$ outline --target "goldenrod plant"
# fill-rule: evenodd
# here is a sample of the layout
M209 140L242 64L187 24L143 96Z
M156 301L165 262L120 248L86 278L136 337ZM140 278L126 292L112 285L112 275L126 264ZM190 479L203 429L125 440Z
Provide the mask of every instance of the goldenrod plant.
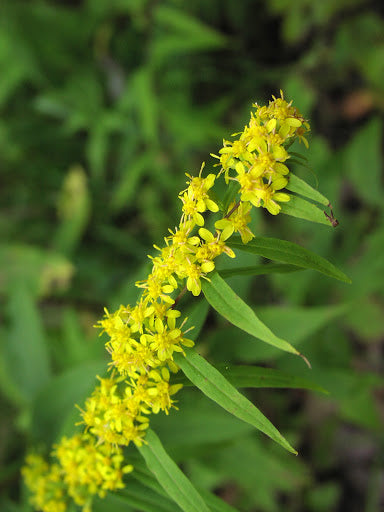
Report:
M290 161L300 162L300 155L290 150L296 140L308 147L309 123L282 93L265 107L254 104L249 123L229 140L224 140L222 148L214 155L216 172L206 173L204 163L197 176L187 175L187 188L180 192L181 216L175 227L169 230L162 247L154 246L156 253L150 257L152 267L147 278L135 284L143 291L135 305L122 305L114 312L105 311L105 316L97 325L108 337L106 346L110 359L106 375L97 377L98 384L89 398L80 407L82 431L62 438L53 447L48 461L35 450L27 456L23 474L35 509L45 512L65 512L73 501L85 512L91 511L93 499L124 488L135 473L134 462L126 458L127 446L135 445L160 485L157 492L164 493L186 512L199 512L234 509L209 493L200 494L165 451L159 438L150 427L151 416L177 409L176 396L186 382L191 383L231 414L255 427L293 454L297 452L255 405L237 390L234 375L226 376L200 355L196 334L206 319L199 302L187 313L185 304L188 292L195 297L204 295L209 304L229 322L261 341L309 361L289 342L275 335L224 280L229 275L251 275L269 272L294 271L309 268L345 282L349 279L329 261L291 242L258 236L252 225L252 208L263 208L272 215L284 214L331 226L337 225L328 199L289 170ZM217 259L236 258L238 251L246 251L279 262L279 264L217 270ZM225 185L225 195L219 195L215 187L219 179ZM248 385L252 388L252 371L248 376ZM242 366L236 374L241 377Z

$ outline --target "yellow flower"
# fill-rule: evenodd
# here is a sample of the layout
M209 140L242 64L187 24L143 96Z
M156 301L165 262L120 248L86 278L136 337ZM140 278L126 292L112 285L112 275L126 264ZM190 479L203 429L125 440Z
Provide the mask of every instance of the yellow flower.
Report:
M234 258L235 256L234 252L229 247L225 245L225 242L230 236L229 232L221 231L214 235L208 230L204 228L200 228L199 233L200 237L205 241L196 252L196 260L202 262L202 267L207 273L213 270L214 266L212 259L214 259L223 253L227 254L229 257ZM208 263L211 262L213 266L203 268L204 263Z
M49 464L39 455L31 453L26 456L25 464L22 469L22 474L27 487L31 494L29 501L33 507L44 512L65 512L68 506L67 489L63 481L62 474L63 476L62 468L57 464Z
M43 512L66 512L70 497L85 512L90 512L94 495L102 497L109 491L123 487L123 475L131 471L133 466L125 465L121 447L134 443L137 447L144 443L150 415L162 411L168 414L171 407L175 407L174 395L183 386L172 384L170 373L180 370L173 360L174 351L185 355L183 347L192 347L194 342L185 337L189 329L183 330L186 319L180 321L181 313L173 307L186 288L196 297L201 291L201 279L208 279L207 275L215 269L215 258L224 253L233 258L235 254L225 243L234 232L240 233L243 243L249 242L254 236L250 228L252 206L266 208L273 216L281 211L280 203L290 200L290 195L280 191L287 185L289 172L286 162L289 158L287 147L297 138L308 146L305 134L310 128L298 110L285 100L282 93L280 98L275 98L266 106L260 107L256 104L248 125L230 141L224 140L218 155L212 155L220 161L221 168L217 175L212 173L202 178L203 164L197 177L188 174L187 188L178 194L182 204L182 215L177 227L164 238L165 247L154 246L158 253L150 257L153 266L147 278L135 284L143 291L135 306L121 306L112 314L105 309L105 316L97 324L109 337L106 348L111 358L109 365L112 374L107 378L99 378L99 383L80 411L86 432L62 439L51 454L58 460L50 465L37 455L28 455L23 472L26 483L32 493L31 504ZM217 177L223 173L227 184L231 180L237 182L234 187L236 197L230 205L224 218L215 222L215 234L204 227L204 212L218 212L219 207L210 194ZM174 299L177 290L183 287L183 291Z
M190 346L194 343L184 339L181 329L175 326L175 317L169 314L166 325L159 317L155 319L152 331L148 330L146 334L143 334L141 339L145 337L145 342L149 344L150 349L155 353L159 361L163 362L169 359L173 360L173 352L183 352L183 349L181 345L185 345Z
M251 220L250 209L251 211L252 205L248 202L241 202L236 210L227 217L220 220L215 223L215 228L222 230L226 237L229 238L234 232L238 232L240 235L244 244L248 243L254 236L254 235L248 226ZM231 212L236 205L233 201L228 208L228 212Z
M148 390L148 402L154 414L156 414L161 410L168 414L171 407L176 408L174 404L175 402L171 397L183 387L182 384L171 385L169 384L170 374L167 368L163 367L160 372L155 370L148 373L151 380Z

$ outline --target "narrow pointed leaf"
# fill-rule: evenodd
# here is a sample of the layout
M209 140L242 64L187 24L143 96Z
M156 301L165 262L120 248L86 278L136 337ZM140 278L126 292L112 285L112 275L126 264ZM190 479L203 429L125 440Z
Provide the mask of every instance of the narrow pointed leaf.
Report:
M298 271L303 269L298 266L294 265L284 264L269 264L265 265L257 265L245 267L236 267L225 269L220 269L219 271L220 275L224 278L240 275L262 275L274 273L289 273Z
M198 338L199 334L202 329L207 317L209 310L209 305L206 300L202 299L189 310L187 312L187 318L186 327L187 329L193 326L193 328L188 334L188 338L194 341Z
M175 503L166 497L164 497L141 483L132 481L117 493L126 503L134 508L144 512L180 512L182 509L175 505Z
M234 325L255 337L282 350L298 355L300 354L290 343L278 337L258 318L254 312L232 289L220 276L217 272L210 277L210 281L207 281L202 284L202 289L207 300L215 310Z
M255 406L233 386L228 381L219 371L210 364L193 349L185 349L186 357L179 354L176 355L175 360L187 377L208 397L236 417L254 426L289 451L296 454L297 453L287 441L267 418L262 413L259 409Z
M308 162L308 158L303 155L300 153L292 151L289 151L290 155L292 155L297 158L304 162ZM291 157L290 159L290 163L292 161Z
M279 388L304 389L316 391L327 394L329 394L325 389L314 382L308 379L289 374L273 368L258 367L249 365L220 365L218 369L234 386L242 388Z
M133 461L135 470L132 474L132 477L145 487L167 498L168 495L153 476L149 474L147 468L142 468L140 462ZM207 504L213 512L237 512L239 511L228 504L209 491L199 489L199 492ZM176 510L173 502L173 507L172 512L176 512L181 509L178 506ZM121 493L125 493L122 489Z
M274 238L260 237L256 237L246 245L242 243L240 237L237 237L232 240L227 242L231 248L253 253L264 257L273 260L302 267L303 268L315 270L329 276L347 283L352 282L345 274L324 258L294 243L287 241Z
M311 380L286 373L276 369L246 365L234 365L222 364L214 366L231 384L237 388L279 388L304 389L316 391L328 394L326 390ZM179 373L172 378L172 384L182 384L186 387L194 385L185 375Z
M281 213L313 222L327 225L332 227L332 224L325 215L324 211L320 209L312 203L305 200L297 196L290 196L290 200L288 202L280 204L281 208Z
M146 463L151 472L154 474L161 485L170 497L181 507L184 512L210 512L210 510L201 496L190 481L166 452L159 438L152 430L148 430L146 437L147 443L138 448Z
M330 202L327 198L303 180L290 172L288 184L286 186L287 189L300 195L308 198L326 206L328 206Z

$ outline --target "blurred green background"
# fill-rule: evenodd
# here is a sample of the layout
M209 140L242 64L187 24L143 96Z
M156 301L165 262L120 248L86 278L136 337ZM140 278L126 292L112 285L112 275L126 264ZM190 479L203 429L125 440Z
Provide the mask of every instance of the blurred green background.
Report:
M384 324L384 210L383 193L384 5L380 1L335 0L242 0L67 0L2 0L0 10L0 177L0 291L1 295L0 406L0 511L9 512L30 511L19 473L25 452L30 445L48 447L64 432L71 432L78 415L72 405L87 396L108 361L94 325L107 308L136 301L134 282L145 274L145 258L181 215L176 193L185 186L185 172L197 173L204 159L210 171L222 139L245 125L253 101L264 103L281 89L311 122L310 151L300 148L316 174L321 192L330 198L340 225L334 230L281 215L275 218L256 212L253 228L256 233L294 241L333 261L354 280L349 286L310 272L230 280L240 295L253 303L260 317L278 333L293 343L312 361L311 371L301 361L250 340L212 315L200 337L199 349L211 362L265 365L309 378L329 391L329 395L293 390L259 390L248 394L299 451L299 457L293 457L249 427L224 413L197 392L186 389L179 394L180 411L156 420L153 425L167 448L199 488L212 490L243 512L375 512L384 509ZM96 505L96 511L140 511L113 497ZM315 186L317 181L310 169L301 175ZM237 264L255 262L249 255L235 260Z

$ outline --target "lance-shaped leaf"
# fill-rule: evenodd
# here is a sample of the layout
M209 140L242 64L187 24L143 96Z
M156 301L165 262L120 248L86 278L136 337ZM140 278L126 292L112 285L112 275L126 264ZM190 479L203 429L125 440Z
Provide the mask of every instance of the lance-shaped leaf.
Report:
M286 373L276 369L246 365L235 365L222 364L214 366L235 388L281 388L304 389L316 391L328 394L326 390L311 380ZM179 373L172 378L172 384L182 384L186 387L194 385L187 377Z
M289 201L285 203L280 203L282 213L295 217L307 220L313 222L327 225L332 227L332 223L326 215L324 211L319 208L312 203L305 200L300 197L291 195Z
M148 430L146 436L146 443L139 447L139 451L145 460L148 467L155 476L168 495L180 506L184 512L210 512L210 510L201 496L190 481L173 460L166 452L159 438L152 430Z
M125 502L136 510L137 509L143 512L180 512L182 509L175 505L175 503L144 485L142 483L130 481L123 489L119 490L118 494Z
M226 243L232 248L253 253L269 259L298 266L303 268L315 270L328 276L349 283L352 282L345 274L324 258L294 243L287 241L274 238L260 237L256 237L246 245L242 243L240 237L235 237Z
M286 186L287 189L300 195L308 198L326 206L328 206L330 202L327 198L303 180L290 172L288 179L288 183Z
M297 355L301 355L290 343L278 337L258 318L254 312L232 289L220 276L216 271L210 278L210 281L203 282L202 287L204 295L213 308L234 325L255 337L263 341L280 349Z
M143 468L142 461L132 460L135 469L131 476L133 478L148 489L157 493L168 499L168 495L155 478L148 471L147 467ZM203 489L199 489L199 492L209 507L214 512L238 512L238 510L229 505L214 494ZM176 510L175 508L174 502L172 502L173 508L172 512L176 512L180 510L178 506ZM125 489L118 492L120 494L124 494Z
M210 364L193 349L185 349L186 357L179 354L175 355L175 360L187 377L207 396L233 415L246 422L254 426L289 451L296 454L297 453L271 422L265 417L259 409L255 406L233 386L228 381L219 371Z
M283 264L266 264L268 265L261 264L263 265L258 265L243 267L236 267L225 269L218 269L220 275L224 278L241 275L262 275L274 273L289 273L298 271L304 269L295 265Z

